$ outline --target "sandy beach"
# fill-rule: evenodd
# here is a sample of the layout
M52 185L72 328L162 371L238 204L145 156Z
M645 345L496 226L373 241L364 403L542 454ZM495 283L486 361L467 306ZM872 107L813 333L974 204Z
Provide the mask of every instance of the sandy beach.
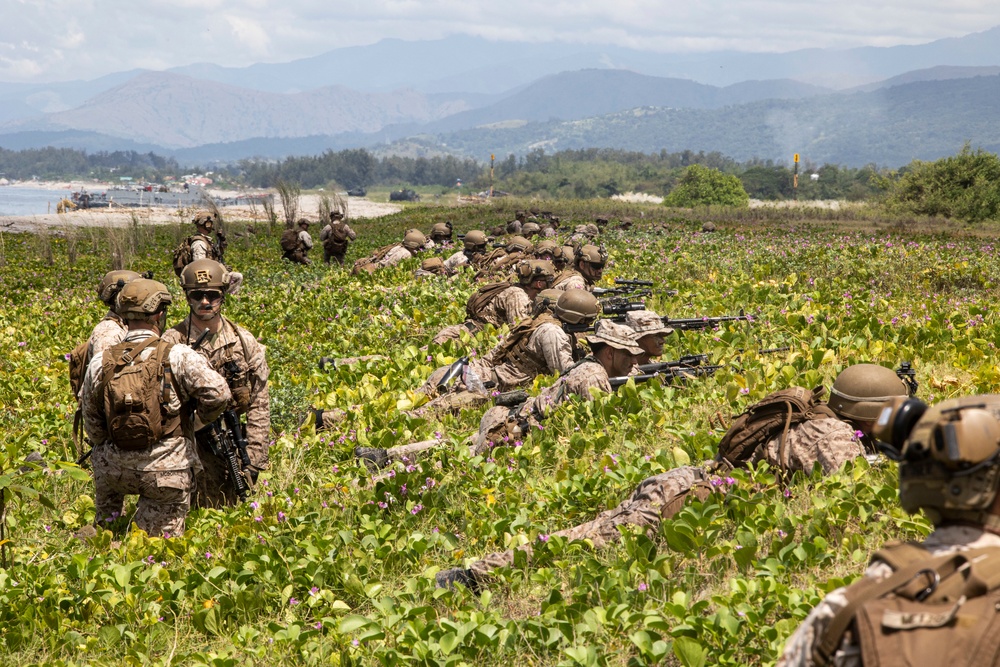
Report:
M134 215L143 224L189 223L194 210L163 207L143 207L139 208L94 208L75 210L60 214L55 212L41 215L19 216L0 216L0 229L9 232L31 232L44 227L58 234L58 228L67 226L90 227L124 226L131 223ZM348 219L378 218L402 210L399 205L382 202L374 202L341 194L348 202ZM80 181L59 182L21 181L2 187L65 190L68 199L71 193L84 189L94 192L108 188L109 184ZM246 221L266 221L262 207L240 206L220 207L224 219ZM299 197L299 209L302 216L317 222L320 194L306 194ZM240 192L207 188L208 194L218 197L233 197ZM250 193L269 191L257 190Z

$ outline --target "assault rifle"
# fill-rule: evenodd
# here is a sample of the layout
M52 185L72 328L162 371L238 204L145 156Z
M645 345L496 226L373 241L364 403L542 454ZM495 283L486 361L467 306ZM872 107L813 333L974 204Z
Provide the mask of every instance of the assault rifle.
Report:
M915 378L916 373L909 361L903 361L895 371L897 375L903 382L906 386L910 397L916 396L919 386Z
M255 477L250 470L251 464L247 451L248 443L244 435L238 415L231 409L227 409L220 419L205 427L196 434L209 448L212 454L222 459L225 464L232 487L241 501L246 501L250 483L246 476Z
M681 331L697 330L701 330L718 327L722 322L741 321L752 321L751 317L745 315L742 309L739 315L735 316L707 317L699 318L673 319L667 316L661 318L665 326Z
M652 289L655 285L654 281L642 280L631 280L616 278L614 281L616 287L612 288L593 288L592 292L595 296L610 295L618 295L634 297L645 297L652 296ZM668 290L663 293L667 296L677 296L678 290Z
M672 384L674 380L697 376L705 376L712 375L724 365L700 365L696 366L678 366L667 368L661 371L644 373L638 375L613 377L609 379L613 390L625 384L631 379L636 383L646 382L655 379L660 379L663 384Z
M699 354L695 355L687 355L683 356L678 360L652 363L639 365L638 368L642 374L653 374L673 369L695 367L701 367L708 359L708 354Z
M599 301L603 315L608 316L623 316L628 312L632 312L646 309L645 305L642 301L634 300L622 297L613 297ZM624 318L621 319L613 318L617 321L624 321Z

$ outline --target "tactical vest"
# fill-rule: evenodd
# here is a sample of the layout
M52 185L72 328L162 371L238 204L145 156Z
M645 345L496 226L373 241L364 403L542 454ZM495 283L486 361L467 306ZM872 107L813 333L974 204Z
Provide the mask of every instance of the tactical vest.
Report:
M736 468L754 459L772 438L780 436L779 461L783 470L788 468L786 441L789 429L805 421L831 418L838 419L837 415L821 400L825 392L824 387L817 387L812 390L801 387L792 387L772 393L748 408L741 414L734 417L731 425L720 441L716 461L725 461Z
M250 356L245 340L234 323L223 317L223 329L227 326L231 327L242 348L243 356L242 361L230 351L228 345L217 349L205 355L210 364L226 381L230 389L232 396L233 405L237 413L244 414L248 411L252 401L252 392L251 371L249 365ZM189 317L185 319L175 327L190 345L191 341ZM222 354L227 355L223 359Z
M485 324L486 320L483 316L484 309L495 299L502 293L513 285L509 282L495 282L486 285L480 289L469 298L466 305L466 311L468 319Z
M825 633L816 638L813 657L817 665L830 665L847 632L851 632L853 643L859 645L863 664L884 667L902 667L910 665L945 665L952 667L1000 665L1000 562L1000 547L987 547L934 556L919 544L903 543L888 546L874 554L872 561L882 561L892 568L893 574L884 579L863 578L842 591L847 603L830 621Z
M180 415L169 415L165 408L168 386L176 392L169 362L169 353L173 346L153 335L141 342L124 341L106 350L102 359L103 377L99 390L104 400L104 414L110 441L120 449L131 451L147 449L163 439L180 435L182 428ZM147 347L155 347L146 360L141 360L141 354Z
M178 277L184 268L193 261L192 248L192 244L194 240L199 239L203 240L208 247L206 258L221 262L222 260L222 254L219 247L214 243L210 237L202 234L194 234L183 240L174 251L173 260L173 269Z
M535 318L523 320L515 326L508 336L492 355L491 360L494 366L504 363L509 363L528 375L536 375L548 371L544 361L537 358L528 348L529 341L533 333L544 324L549 323L554 324L561 329L563 323L551 313L543 313Z

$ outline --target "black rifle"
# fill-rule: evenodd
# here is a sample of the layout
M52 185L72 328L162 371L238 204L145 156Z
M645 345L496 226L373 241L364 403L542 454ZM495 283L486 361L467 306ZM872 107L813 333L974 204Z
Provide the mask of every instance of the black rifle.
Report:
M611 288L604 288L596 287L591 290L594 295L599 297L604 296L630 297L635 298L648 297L652 296L652 291L648 289Z
M734 316L708 317L698 318L675 319L665 316L661 318L665 326L682 331L697 330L701 330L718 327L722 322L741 321L751 321L750 317L745 315L741 309L740 315Z
M631 379L636 383L646 382L655 379L660 379L663 384L672 384L674 380L690 377L712 375L724 365L707 365L705 366L679 366L665 369L659 372L645 373L638 375L613 377L609 379L613 390L625 384Z
M657 362L639 365L638 368L642 374L653 374L669 370L681 368L700 367L708 360L708 354L699 354L697 355L686 355L675 361Z
M615 285L624 286L639 288L642 287L652 287L655 285L655 281L639 280L635 280L616 278L614 281Z
M643 302L621 297L613 297L599 301L603 315L608 316L623 315L627 313L646 309Z
M230 482L240 501L246 501L250 485L246 476L251 466L247 451L248 444L243 432L239 418L233 409L227 409L220 419L197 432L198 438L207 445L211 452L225 463Z
M905 361L900 364L899 368L895 371L897 375L903 382L906 386L910 397L916 396L919 386L919 385L915 378L916 373L909 361Z

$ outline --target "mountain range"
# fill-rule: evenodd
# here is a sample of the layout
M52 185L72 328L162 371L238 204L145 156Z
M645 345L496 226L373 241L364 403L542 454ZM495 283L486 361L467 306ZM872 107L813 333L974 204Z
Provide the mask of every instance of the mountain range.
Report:
M795 151L821 162L899 166L914 158L931 159L956 152L965 142L993 151L1000 145L996 130L1000 96L1000 26L980 33L914 46L841 50L810 49L780 54L715 53L696 55L654 54L615 47L492 42L467 36L415 43L389 39L372 46L337 49L310 59L237 68L201 64L160 72L129 70L86 82L37 85L0 83L0 147L11 149L53 146L100 150L141 150L199 164L253 157L273 158L366 146L381 153L485 155L598 146L646 151L715 150L740 160L755 158L785 161Z

